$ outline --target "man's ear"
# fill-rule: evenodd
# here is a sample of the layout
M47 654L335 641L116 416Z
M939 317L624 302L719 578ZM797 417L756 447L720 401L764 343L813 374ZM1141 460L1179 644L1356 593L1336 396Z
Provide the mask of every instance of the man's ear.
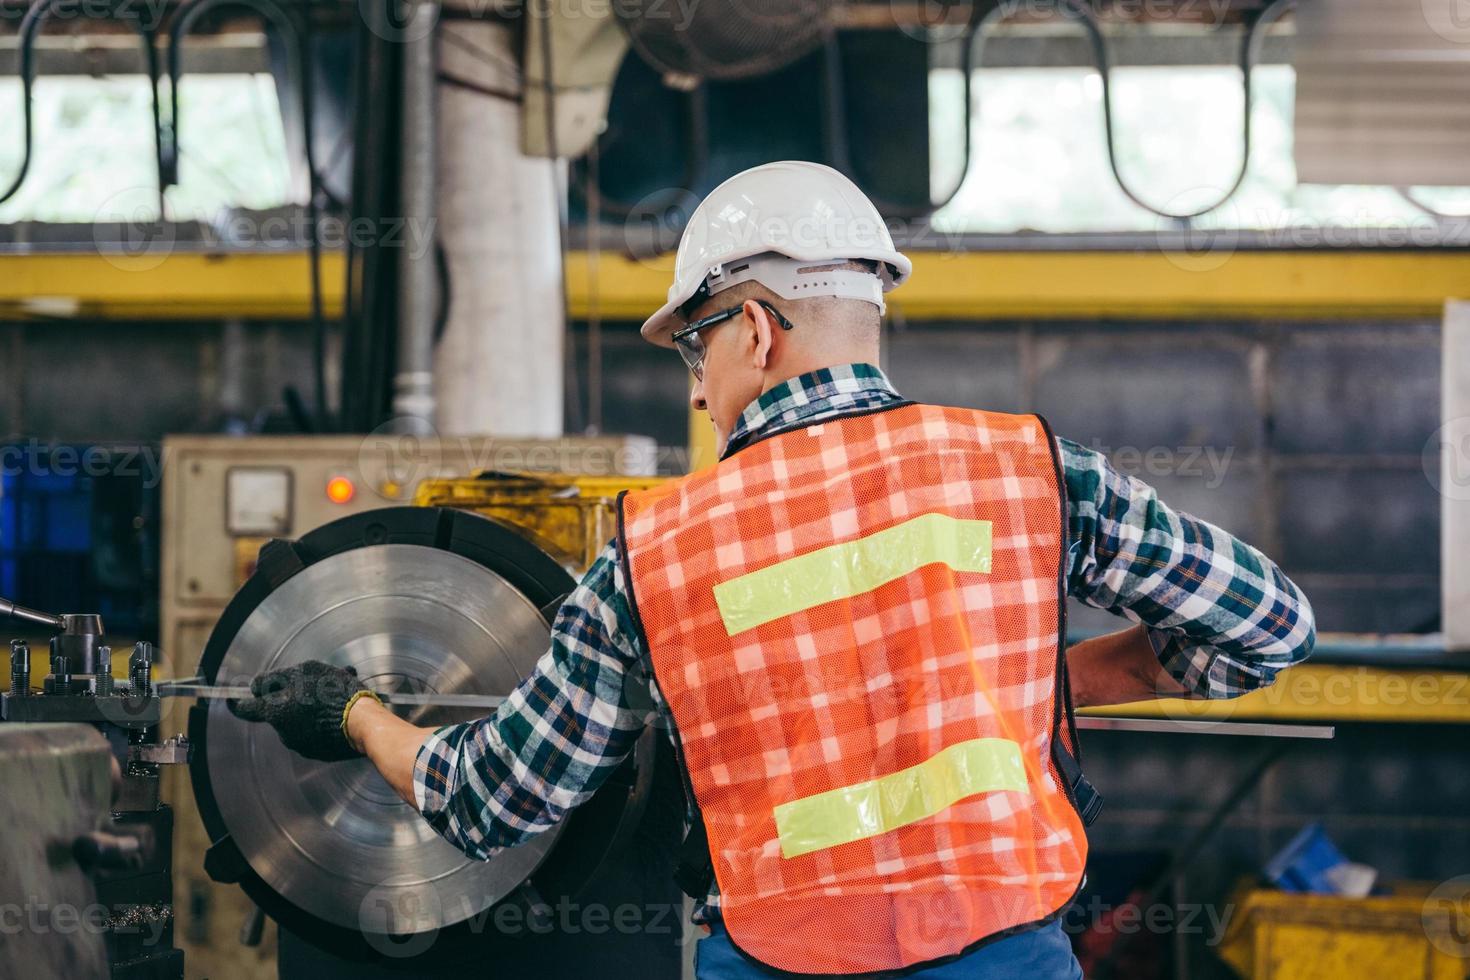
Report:
M746 300L743 305L743 315L749 327L753 332L752 364L758 369L764 370L769 362L774 333L778 328L768 311L756 300Z

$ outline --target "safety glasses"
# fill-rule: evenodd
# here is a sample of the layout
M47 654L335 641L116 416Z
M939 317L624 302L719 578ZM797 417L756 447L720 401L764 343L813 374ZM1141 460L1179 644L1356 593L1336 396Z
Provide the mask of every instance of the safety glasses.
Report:
M688 367L696 379L702 381L706 348L700 335L701 330L720 324L741 314L744 304L722 310L693 322L672 334L671 339ZM794 325L767 301L755 301L770 314L784 330L792 330Z

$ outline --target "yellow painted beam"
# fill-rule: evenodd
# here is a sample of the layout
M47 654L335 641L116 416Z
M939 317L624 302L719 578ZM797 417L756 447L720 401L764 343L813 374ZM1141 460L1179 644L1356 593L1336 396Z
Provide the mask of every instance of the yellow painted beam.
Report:
M1368 252L1320 251L1211 252L1198 255L1157 252L915 252L912 280L888 298L895 311L910 320L999 318L1374 317L1438 317L1446 298L1470 296L1470 251L1393 250ZM594 310L606 319L642 319L663 303L672 273L672 256L637 261L614 253L574 254L567 264L569 309L574 317L585 317Z
M1371 317L1438 317L1445 298L1470 297L1470 251L1405 250L1364 252L1333 251L1215 252L1198 255L1157 252L915 252L913 280L889 298L895 312L910 320L1018 318ZM306 318L309 314L310 291L306 255L299 252L207 253L178 251L160 253L0 255L0 315L82 316L116 318ZM642 319L662 303L671 277L672 255L640 260L613 253L574 252L566 264L569 312L580 319L595 312L605 319ZM329 316L341 314L344 257L328 252L323 261L324 301Z
M1262 720L1308 722L1355 722L1470 723L1470 674L1462 672L1316 664L1309 663L1282 671L1274 685L1229 701L1190 701L1170 699L1102 708L1082 709L1079 714L1105 716L1167 718L1196 721L1231 721Z
M302 252L268 251L244 253L211 253L162 250L137 254L102 253L0 255L0 317L80 317L122 319L210 319L226 317L304 319L310 316L311 288L308 257ZM341 315L345 263L341 253L327 252L322 259L323 302L327 317Z
M1194 255L1156 251L914 253L914 278L888 301L907 320L1087 317L1435 317L1448 297L1470 297L1470 251L1248 251ZM310 310L310 282L304 253L235 253L101 254L91 253L0 256L0 312L100 317L306 317ZM616 253L574 253L566 259L567 306L575 318L596 312L604 319L640 319L661 305L672 274L672 255L639 261ZM343 255L323 255L323 296L329 316L340 314L343 288Z

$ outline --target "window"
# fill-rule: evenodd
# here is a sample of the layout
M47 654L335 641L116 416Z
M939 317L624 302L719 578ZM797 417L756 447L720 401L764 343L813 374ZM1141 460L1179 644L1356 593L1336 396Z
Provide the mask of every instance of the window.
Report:
M1100 76L1090 68L981 68L972 85L972 159L968 176L955 198L934 216L935 227L947 232L1152 232L1172 225L1127 199L1109 171L1102 114ZM1238 69L1224 66L1128 67L1113 70L1113 99L1120 166L1129 185L1150 204L1168 211L1190 211L1219 197L1233 180L1240 160L1242 88ZM1292 157L1293 70L1285 65L1265 65L1255 69L1252 161L1243 185L1225 205L1195 221L1198 227L1276 230L1298 227L1434 227L1435 221L1390 187L1297 185ZM931 72L932 182L939 191L952 186L962 153L963 132L955 123L964 85L958 68ZM1470 228L1470 188L1419 188L1411 193L1438 210L1468 215L1464 225Z
M76 76L41 76L33 88L35 130L30 171L16 195L0 206L0 223L25 221L78 222L157 219L157 177L149 86L144 76L111 76L98 79ZM267 208L288 202L291 196L285 137L273 79L267 74L188 75L180 88L180 126L183 142L180 163L180 185L168 191L169 219L208 219L226 207ZM21 90L18 78L0 78L0 185L8 185L22 158L23 121L19 111Z

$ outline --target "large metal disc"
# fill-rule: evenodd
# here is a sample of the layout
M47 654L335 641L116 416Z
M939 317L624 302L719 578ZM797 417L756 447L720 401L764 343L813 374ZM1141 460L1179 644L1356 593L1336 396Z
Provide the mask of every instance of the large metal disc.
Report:
M475 916L512 891L538 867L560 834L557 829L484 862L471 860L440 837L392 791L367 760L319 763L289 752L269 726L241 722L215 702L208 717L207 762L215 797L229 832L251 869L274 891L303 911L351 930L392 932L394 910L408 911L415 931L448 926ZM548 627L534 604L496 573L449 550L410 544L383 544L353 549L324 558L289 578L260 602L238 630L214 676L217 683L236 683L259 673L313 659L354 668L369 686L384 690L505 695L530 671L547 646ZM474 709L395 708L415 724L433 726L474 718Z

